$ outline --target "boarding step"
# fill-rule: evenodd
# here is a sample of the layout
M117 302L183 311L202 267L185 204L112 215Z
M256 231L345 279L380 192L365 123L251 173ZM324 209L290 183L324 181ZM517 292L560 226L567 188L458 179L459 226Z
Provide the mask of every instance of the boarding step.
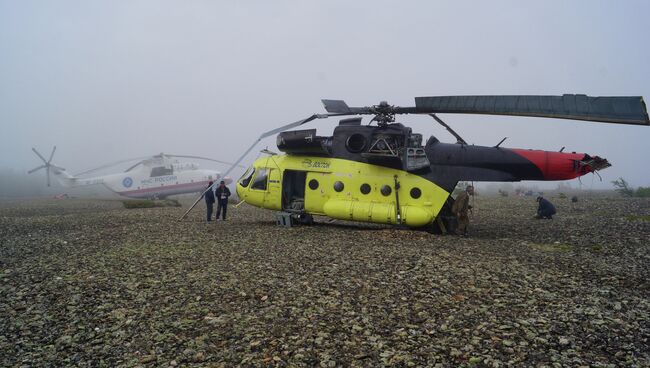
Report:
M294 214L287 212L276 212L276 223L278 226L291 227L295 225Z
M285 211L276 212L276 222L277 226L292 227L299 224L304 225L311 225L314 223L313 218L311 215L302 211L293 211L289 210Z

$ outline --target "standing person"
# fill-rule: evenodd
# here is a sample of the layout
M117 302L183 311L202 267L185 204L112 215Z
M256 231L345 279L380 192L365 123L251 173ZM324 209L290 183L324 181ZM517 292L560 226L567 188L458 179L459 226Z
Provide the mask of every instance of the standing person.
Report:
M469 222L468 212L471 207L469 204L469 196L474 194L474 188L472 185L468 185L465 191L461 192L456 198L453 204L452 208L452 212L456 217L458 221L458 226L456 232L457 235L466 235Z
M552 219L552 215L556 214L556 209L552 203L546 199L541 196L537 196L537 202L539 203L536 218L539 219Z
M226 221L226 214L228 202L228 198L231 194L230 189L226 186L224 181L221 181L219 186L216 190L215 193L217 201L217 208L216 219L218 219L223 208L223 215L222 220Z
M214 193L212 189L213 182L209 180L208 190L203 194L206 203L207 213L207 221L210 222L211 220L212 215L213 211L213 206L215 202L215 198Z

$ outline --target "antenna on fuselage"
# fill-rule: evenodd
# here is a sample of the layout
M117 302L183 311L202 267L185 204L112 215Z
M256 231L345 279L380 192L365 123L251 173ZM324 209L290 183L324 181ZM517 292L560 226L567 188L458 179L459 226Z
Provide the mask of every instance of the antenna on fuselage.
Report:
M504 137L498 144L493 147L495 148L499 148L500 146L508 137Z
M277 153L272 151L268 150L268 148L266 148L262 150L261 149L260 153L265 154L272 156L277 155Z

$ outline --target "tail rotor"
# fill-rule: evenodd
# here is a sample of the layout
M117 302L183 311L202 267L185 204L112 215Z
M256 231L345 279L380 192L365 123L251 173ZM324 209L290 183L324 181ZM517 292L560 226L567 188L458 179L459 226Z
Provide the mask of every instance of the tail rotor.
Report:
M34 148L31 150L43 161L43 165L37 167L27 172L31 174L39 170L44 168L46 170L46 174L47 186L49 187L51 183L50 176L50 168L54 168L61 171L66 169L57 166L51 163L53 157L56 150L56 146L54 146L48 160L45 159L43 155L42 155Z

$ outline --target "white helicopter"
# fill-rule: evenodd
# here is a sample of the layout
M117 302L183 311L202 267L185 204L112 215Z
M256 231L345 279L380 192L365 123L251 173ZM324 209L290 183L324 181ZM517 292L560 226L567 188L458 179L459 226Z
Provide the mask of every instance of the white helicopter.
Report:
M35 154L43 161L43 165L28 171L28 175L41 169L46 169L47 185L50 186L50 173L53 173L60 184L66 187L76 187L94 185L102 185L111 191L119 195L131 198L159 199L178 194L202 192L206 189L210 181L224 180L229 185L233 180L229 178L222 178L220 171L201 169L194 163L182 163L172 158L187 158L211 161L231 165L226 162L198 156L160 154L152 156L141 157L122 160L103 165L74 175L69 174L64 168L51 163L56 147L55 145L50 156L47 161L36 149L32 148ZM139 161L123 172L95 177L81 177L85 175L120 164L137 160Z

